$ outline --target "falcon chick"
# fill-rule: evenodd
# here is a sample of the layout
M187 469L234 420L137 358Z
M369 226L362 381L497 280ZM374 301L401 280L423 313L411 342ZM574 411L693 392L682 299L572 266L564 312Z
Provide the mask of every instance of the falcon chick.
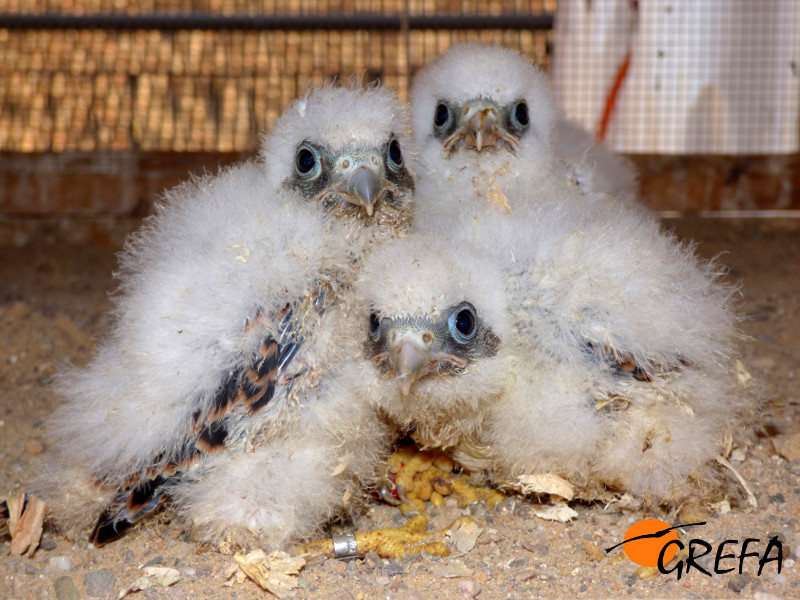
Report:
M520 185L537 180L552 169L554 163L567 161L569 178L588 191L606 193L625 198L636 194L636 173L630 162L595 143L589 134L559 115L545 75L518 52L506 48L478 43L455 44L419 71L412 84L410 102L415 141L420 151L420 159L425 168L420 177L430 175L447 186L459 185L472 186L477 195L492 201L508 185Z
M394 95L383 88L324 87L291 104L262 141L258 157L211 176L202 176L165 193L153 217L133 236L120 256L119 286L113 327L87 368L64 374L58 385L66 401L49 424L60 453L53 477L62 522L84 522L87 505L97 508L91 540L98 545L113 540L168 499L194 525L199 538L217 540L228 533L274 545L309 534L345 506L362 478L370 478L383 439L359 418L361 406L341 381L341 367L358 352L356 333L339 301L369 249L409 227L414 181L402 153L409 147L407 123Z
M735 317L730 308L731 290L720 284L714 266L705 264L636 211L622 216L622 224L596 223L597 208L584 215L577 209L566 215L541 210L528 226L535 252L524 262L501 259L479 248L449 244L425 234L393 242L368 258L355 288L359 305L372 307L368 324L365 319L363 376L356 378L363 392L402 432L409 432L423 448L446 448L457 462L471 470L487 470L494 483L512 485L523 475L552 472L569 480L584 499L609 499L612 493L628 492L655 504L676 505L686 497L707 491L718 476L712 460L724 450L726 433L739 429L751 409L748 394L735 380Z

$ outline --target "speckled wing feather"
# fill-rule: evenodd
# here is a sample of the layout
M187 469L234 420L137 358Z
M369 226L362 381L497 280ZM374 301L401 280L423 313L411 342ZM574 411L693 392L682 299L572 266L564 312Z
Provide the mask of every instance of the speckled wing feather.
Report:
M653 382L655 378L664 378L670 373L677 372L683 367L688 367L691 363L679 357L675 364L657 364L648 368L638 363L632 355L612 348L606 345L597 345L591 342L586 342L586 353L597 355L609 365L615 375L622 377L630 377L642 382Z
M221 385L210 409L205 414L199 409L194 412L189 431L173 451L160 453L153 461L153 465L144 472L131 475L100 516L90 536L90 541L98 547L119 538L134 524L160 507L169 497L171 488L183 479L205 457L242 444L245 440L232 431L233 420L255 416L277 398L290 399L294 381L305 373L305 368L293 362L304 341L304 332L313 313L320 317L332 300L332 291L328 285L323 284L316 287L313 293L293 307L287 305L276 318L278 339L267 333L258 348L256 360L250 365L231 372Z

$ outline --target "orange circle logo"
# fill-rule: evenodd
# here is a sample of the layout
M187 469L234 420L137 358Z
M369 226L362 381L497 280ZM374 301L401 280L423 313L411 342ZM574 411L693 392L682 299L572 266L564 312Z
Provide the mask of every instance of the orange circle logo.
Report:
M625 534L623 548L626 555L630 560L642 566L651 567L657 567L660 553L666 544L678 538L676 531L666 522L656 519L645 519L632 524ZM672 544L665 553L663 559L663 564L667 563L674 557L678 550L677 544Z

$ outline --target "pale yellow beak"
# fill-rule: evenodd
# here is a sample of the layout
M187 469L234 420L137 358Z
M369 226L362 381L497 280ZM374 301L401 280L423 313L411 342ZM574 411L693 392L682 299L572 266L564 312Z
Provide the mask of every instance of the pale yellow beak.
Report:
M435 338L433 332L427 329L419 330L406 329L393 333L389 355L389 361L400 379L402 395L408 395L414 382L427 373L432 360L430 349Z
M500 141L505 141L515 151L519 146L519 142L516 137L507 131L500 122L499 110L494 103L486 100L477 100L465 104L460 120L461 125L444 141L445 151L453 148L457 141L462 140L466 148L473 148L478 152L488 148L495 148Z

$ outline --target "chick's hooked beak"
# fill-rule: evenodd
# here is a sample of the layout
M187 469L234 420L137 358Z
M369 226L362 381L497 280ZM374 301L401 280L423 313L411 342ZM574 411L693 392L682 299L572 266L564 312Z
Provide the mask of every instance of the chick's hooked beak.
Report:
M430 350L434 340L434 335L429 329L415 330L410 328L393 333L390 350L388 354L389 361L400 380L402 395L408 395L414 382L428 374L434 359Z
M341 157L337 162L337 168L343 180L337 188L338 192L351 204L364 208L368 216L373 216L375 205L387 186L387 181L381 173L380 159L378 155L371 153L365 156L351 155Z
M473 148L478 152L488 148L496 148L501 141L506 142L515 151L520 145L516 136L506 130L501 124L500 113L495 103L482 99L465 103L459 121L460 125L444 142L444 150L454 149L458 141L462 141L467 148Z

